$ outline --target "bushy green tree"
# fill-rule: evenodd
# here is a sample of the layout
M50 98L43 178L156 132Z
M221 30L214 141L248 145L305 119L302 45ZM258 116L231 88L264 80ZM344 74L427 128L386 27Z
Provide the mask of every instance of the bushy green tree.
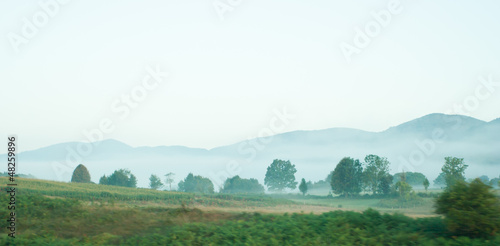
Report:
M84 183L89 183L91 182L91 178L89 173L87 169L83 164L79 164L75 169L72 176L71 181L71 182Z
M179 191L185 192L189 192L210 193L214 193L214 188L213 184L210 179L200 176L199 175L195 176L191 173L189 173L185 179L179 182L178 187Z
M384 157L380 157L376 155L367 155L365 158L365 162L366 166L363 172L364 182L365 186L372 191L373 194L377 194L377 192L380 192L381 184L384 178L386 178L389 173L389 168L390 162Z
M360 162L349 157L345 157L338 163L332 174L331 186L334 193L337 194L342 194L346 196L351 195L357 194L361 192L362 184L362 178L363 170Z
M396 202L394 205L402 207L413 206L420 205L423 201L421 197L418 197L413 188L411 185L406 182L406 176L404 171L400 176L401 180L397 182L394 186L394 188L399 195L398 199L394 200L392 200Z
M264 184L267 186L270 191L282 191L287 188L294 189L297 187L297 183L295 180L295 174L297 171L294 164L293 166L290 162L291 161L287 161L275 159L272 163L267 169L265 176Z
M412 186L407 183L408 182L403 181L399 181L395 184L395 188L398 192L400 196L400 198L403 198L404 200L408 200L409 196L412 191Z
M423 174L418 172L405 172L406 178L406 182L411 185L414 186L421 186L426 178L427 177ZM392 182L396 183L401 180L401 177L402 173L398 173L394 174L394 181Z
M492 237L500 233L500 200L491 192L491 187L482 183L480 179L476 179L470 183L458 180L438 197L435 204L436 212L445 216L445 222L449 231L458 236L466 236L474 238L483 237Z
M383 194L386 195L390 194L391 190L391 185L393 181L393 176L390 174L385 174L381 179L380 184L379 182L378 192Z
M105 175L100 178L99 184L108 185L121 186L126 187L130 187L135 188L137 183L137 180L135 176L129 170L125 169L118 169L120 170L115 170L110 176L106 177Z
M129 179L127 183L127 187L133 187L133 188L137 187L137 180L136 176L130 173Z
M299 186L300 193L301 191L305 197L306 192L307 194L308 188L307 184L304 178L303 177Z
M445 163L441 169L445 176L444 177L446 182L446 186L449 187L453 186L455 182L461 181L465 181L465 177L464 175L465 169L469 166L463 163L464 158L449 157L445 157Z
M104 175L100 178L99 183L99 184L104 185L108 185L109 181L108 183L108 177L107 179L106 175Z
M231 178L226 179L226 180L222 189L220 192L223 193L254 193L259 194L264 193L264 188L258 181L258 180L252 178L250 179L244 179L240 178L238 175Z
M151 187L149 188L156 190L162 187L163 185L163 183L162 183L160 178L157 175L151 174L150 179L149 177L150 182L149 186Z
M129 176L130 172L129 170L121 169L120 170L114 171L114 173L108 177L108 183L109 185L113 185L127 187L129 186Z

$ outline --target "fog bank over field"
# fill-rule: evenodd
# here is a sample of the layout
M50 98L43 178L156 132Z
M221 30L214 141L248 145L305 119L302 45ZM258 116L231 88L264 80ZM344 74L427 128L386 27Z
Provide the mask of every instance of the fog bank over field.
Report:
M81 162L88 168L93 182L98 183L99 178L121 168L127 168L138 178L138 187L147 187L151 173L161 176L169 172L175 172L175 185L190 172L210 178L214 183L216 188L222 184L226 178L238 175L243 178L257 178L262 185L266 169L275 158L289 160L297 167L296 179L317 180L324 179L343 157L348 156L362 160L366 155L371 154L387 157L391 163L390 170L392 174L403 171L421 172L426 175L431 182L436 178L444 162L444 157L449 156L464 158L469 167L466 171L466 177L471 178L487 175L491 178L500 176L500 119L487 122L466 116L437 114L431 114L420 118L404 123L381 132L370 132L347 128L333 128L321 130L288 132L269 137L249 140L208 150L181 146L133 147L119 141L110 139L96 142L91 145L74 142L56 144L39 149L20 153L19 158L18 173L34 174L37 178L64 181L69 181L73 170ZM0 158L5 161L5 153Z

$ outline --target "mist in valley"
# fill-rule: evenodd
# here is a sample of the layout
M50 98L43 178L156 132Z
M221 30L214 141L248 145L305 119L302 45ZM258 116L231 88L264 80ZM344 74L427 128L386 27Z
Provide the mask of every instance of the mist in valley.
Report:
M297 167L296 180L303 178L314 183L325 179L343 157L349 157L363 161L366 155L373 154L387 158L390 163L390 173L407 172L421 172L432 182L439 174L444 163L444 157L451 156L463 158L468 167L465 174L467 178L474 178L484 175L494 178L499 176L500 154L497 149L500 144L500 120L485 122L470 117L457 115L431 114L390 128L381 132L370 132L347 128L335 128L311 131L296 131L260 138L252 139L208 150L181 146L133 147L119 141L110 139L91 143L62 143L31 151L20 153L22 164L18 170L22 173L30 173L41 179L64 181L68 182L76 165L83 163L89 170L93 182L97 183L102 175L109 175L115 170L123 168L128 169L138 178L138 187L148 187L150 174L162 176L170 172L175 173L174 187L190 173L206 177L212 181L216 189L222 187L226 179L238 175L243 178L255 178L263 185L267 167L276 159L288 160ZM316 192L325 194L325 190Z

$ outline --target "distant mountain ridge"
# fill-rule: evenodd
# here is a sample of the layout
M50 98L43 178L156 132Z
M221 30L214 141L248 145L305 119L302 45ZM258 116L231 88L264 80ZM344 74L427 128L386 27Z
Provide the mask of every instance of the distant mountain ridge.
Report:
M471 128L480 126L486 124L487 122L473 118L468 116L456 115L449 115L434 113L435 114L430 114L399 125L394 127L392 127L384 132L388 132L396 130L401 132L410 130L417 131L425 130L431 128L443 128L456 127Z
M23 173L30 173L38 177L46 179L69 181L72 169L79 163L84 163L91 173L93 182L97 182L99 177L120 168L128 168L138 177L140 186L147 186L147 179L152 173L161 175L168 172L177 173L179 181L189 172L209 177L219 185L224 180L224 176L238 175L258 178L261 182L267 166L276 158L289 160L297 166L298 176L313 180L323 179L335 166L342 157L347 156L362 159L369 153L387 157L392 164L391 168L393 173L401 170L422 172L432 178L439 172L445 156L463 157L470 166L469 171L472 176L481 173L486 174L500 170L500 118L489 122L482 121L471 117L459 115L430 114L379 132L370 132L348 128L332 128L321 130L287 132L264 139L257 138L211 149L192 148L181 146L132 147L117 140L109 139L94 143L86 150L83 143L75 142L61 143L30 151L20 153L20 168ZM228 163L234 164L237 168L230 168ZM5 154L0 157L5 160ZM437 134L442 137L436 139Z

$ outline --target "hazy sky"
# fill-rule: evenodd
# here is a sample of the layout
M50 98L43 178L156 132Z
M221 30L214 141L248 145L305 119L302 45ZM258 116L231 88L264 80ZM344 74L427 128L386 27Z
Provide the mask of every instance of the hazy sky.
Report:
M286 131L338 127L349 127L372 131L378 131L430 113L458 113L453 106L467 104L464 111L471 116L488 121L500 117L500 86L482 87L479 77L493 75L493 81L500 81L500 1L401 1L399 5L390 1L336 1L248 0L106 1L74 0L64 4L54 1L41 0L48 6L41 6L37 1L13 1L1 0L0 5L0 102L2 114L0 136L17 133L23 151L65 141L85 141L83 132L98 128L103 120L107 131L102 137L117 139L133 146L178 145L208 148L229 144L254 137L275 117L274 110L286 109L296 117L282 130ZM147 80L149 90L140 84L149 77L147 66L167 71L170 76L158 85L155 80ZM356 50L349 63L341 48L350 45ZM132 95L141 102L126 105L123 95ZM383 24L378 24L372 12L391 14L381 16ZM371 36L356 45L355 39L367 35L366 26Z

